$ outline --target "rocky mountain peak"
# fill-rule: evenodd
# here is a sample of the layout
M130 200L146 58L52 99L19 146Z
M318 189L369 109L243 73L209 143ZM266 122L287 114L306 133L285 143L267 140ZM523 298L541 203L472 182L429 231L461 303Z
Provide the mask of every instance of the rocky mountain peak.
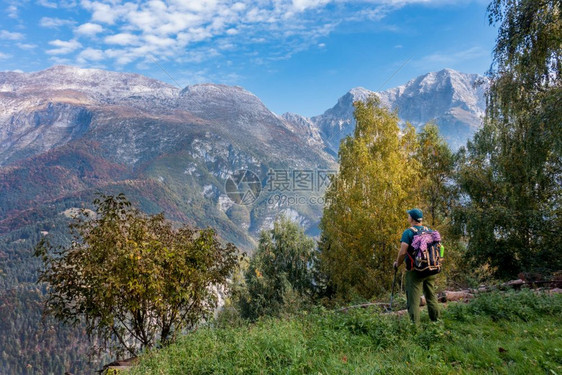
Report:
M114 103L131 98L135 99L141 96L158 100L175 98L180 89L160 81L137 74L107 71L98 69L86 69L70 66L58 65L45 70L31 73L15 73L11 74L3 73L0 77L0 92L16 92L20 95L40 96L44 98L52 98L52 93L71 92L79 92L81 96L88 96L90 104L99 103Z
M180 97L191 101L200 100L209 100L218 103L231 102L229 103L241 102L245 104L253 104L261 106L264 106L260 99L252 93L239 86L231 86L220 84L204 83L200 84L190 85L184 88L180 93Z
M382 92L374 92L362 87L353 88L343 96L339 98L337 103L321 115L310 118L318 129L327 146L332 149L333 153L337 153L340 141L344 137L352 133L355 126L353 101L366 100L369 95L376 94L380 99L383 106L393 110L397 109L401 120L410 122L418 127L430 121L436 122L440 127L442 135L447 139L453 148L457 148L466 142L480 125L485 106L484 94L487 87L487 82L485 78L476 74L466 74L450 69L444 69L440 71L427 73L409 81L405 84Z
M369 96L373 94L373 91L367 89L362 87L355 87L357 88L353 88L343 97L348 97L354 101L361 100L366 100Z
M230 86L219 84L206 83L191 85L186 87L180 92L178 102L180 107L193 113L207 118L210 116L214 118L231 116L235 117L241 113L250 113L253 115L265 115L270 116L272 114L261 101L257 96L239 86Z

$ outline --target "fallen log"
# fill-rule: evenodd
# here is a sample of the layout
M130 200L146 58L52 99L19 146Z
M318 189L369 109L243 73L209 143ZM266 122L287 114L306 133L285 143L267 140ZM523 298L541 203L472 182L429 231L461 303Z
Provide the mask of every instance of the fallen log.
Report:
M458 301L466 301L471 299L474 298L474 293L472 293L468 290L462 290L460 291L445 291L441 293L440 293L438 298L439 302Z

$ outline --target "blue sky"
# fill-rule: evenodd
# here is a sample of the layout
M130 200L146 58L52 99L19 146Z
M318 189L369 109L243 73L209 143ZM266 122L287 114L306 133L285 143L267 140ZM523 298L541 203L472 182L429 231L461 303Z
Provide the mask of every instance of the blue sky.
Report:
M484 73L489 67L497 29L488 25L486 13L487 1L425 0L188 0L149 1L86 0L0 0L0 70L38 71L59 64L139 73L182 87L193 83L210 82L242 86L260 97L268 107L276 113L293 112L309 116L319 114L335 104L338 98L354 87L360 86L376 91L398 86L419 75L432 71L450 68L469 73Z

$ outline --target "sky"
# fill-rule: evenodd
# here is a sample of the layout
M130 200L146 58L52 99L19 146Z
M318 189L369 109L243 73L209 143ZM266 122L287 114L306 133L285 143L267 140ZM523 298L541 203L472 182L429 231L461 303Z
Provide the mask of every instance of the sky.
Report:
M360 86L375 91L396 87L422 74L447 68L463 72L484 74L490 67L497 28L489 25L486 10L488 1L480 0L170 0L132 1L105 0L0 0L0 71L37 71L61 64L143 74L182 88L188 85L207 82L241 86L255 94L275 113L291 112L309 116L321 114L352 88Z

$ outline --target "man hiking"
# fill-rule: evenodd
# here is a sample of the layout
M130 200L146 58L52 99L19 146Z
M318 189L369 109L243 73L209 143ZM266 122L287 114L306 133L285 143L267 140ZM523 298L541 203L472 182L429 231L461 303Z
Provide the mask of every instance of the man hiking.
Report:
M407 256L411 261L406 261L406 285L407 307L410 318L415 324L419 324L420 318L420 299L423 291L427 303L429 316L432 321L436 321L439 317L439 309L435 291L435 284L436 274L428 275L413 269L412 262L413 264L412 255L414 252L412 245L415 235L428 230L429 228L422 226L423 214L420 209L415 208L407 211L410 227L403 232L401 239L401 246L396 260L393 266L396 271Z

